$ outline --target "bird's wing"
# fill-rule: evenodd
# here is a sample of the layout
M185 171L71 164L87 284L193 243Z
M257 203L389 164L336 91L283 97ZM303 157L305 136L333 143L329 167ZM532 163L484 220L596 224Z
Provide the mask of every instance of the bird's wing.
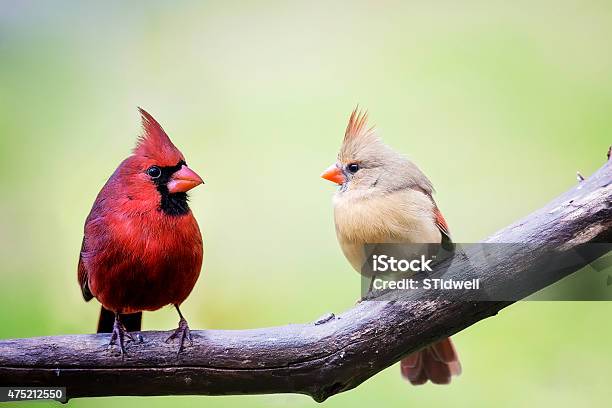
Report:
M441 233L442 237L441 243L441 247L449 251L454 251L455 246L450 235L450 231L447 223L443 215L434 202L434 213L435 223Z
M435 221L436 225L443 234L450 238L450 231L447 223L444 217L438 207L436 207L438 206L434 207L434 213Z
M84 236L81 251L79 255L78 272L78 281L82 291L83 298L87 301L91 300L94 297L89 288L88 281L88 273L82 259L82 254L85 249L85 238Z

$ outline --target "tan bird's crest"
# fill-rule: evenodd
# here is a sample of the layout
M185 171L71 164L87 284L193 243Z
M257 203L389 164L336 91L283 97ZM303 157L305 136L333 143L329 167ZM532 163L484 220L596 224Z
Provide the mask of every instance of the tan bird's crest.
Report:
M370 135L374 133L374 126L367 127L368 116L368 112L360 110L358 105L352 112L345 132L344 141L346 142L352 139Z
M377 134L374 126L368 127L368 115L367 111L363 111L357 106L351 114L345 133L344 139L338 157L341 162L356 161L361 154L366 150L371 149L376 149L382 143Z

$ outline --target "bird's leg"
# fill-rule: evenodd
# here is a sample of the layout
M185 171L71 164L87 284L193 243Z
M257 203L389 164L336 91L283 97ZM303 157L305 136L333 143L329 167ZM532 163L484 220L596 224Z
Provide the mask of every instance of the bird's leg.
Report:
M375 276L372 276L370 279L370 281L367 294L366 296L370 294L371 294L372 291L374 287L374 284Z
M189 342L189 345L192 346L193 342L188 324L186 320L183 316L180 310L178 305L174 305L178 313L180 318L178 327L171 336L166 339L166 343L178 338L180 342L178 353L180 353L184 348L184 343L186 338Z
M121 322L119 313L115 312L115 319L113 325L113 330L111 335L111 339L107 348L111 349L113 345L117 345L117 341L120 349L120 353L122 357L127 354L125 348L125 340L126 336L130 341L135 341L131 334L127 331L125 327Z

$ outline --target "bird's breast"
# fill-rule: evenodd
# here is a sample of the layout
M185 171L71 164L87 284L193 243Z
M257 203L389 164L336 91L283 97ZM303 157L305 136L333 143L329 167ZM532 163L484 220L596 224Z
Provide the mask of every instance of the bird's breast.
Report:
M362 197L340 194L334 200L334 215L337 237L344 254L354 268L359 272L365 260L364 246L368 244L381 243L440 243L441 235L435 224L433 216L433 201L421 191L406 189L399 191L377 196Z
M154 310L171 303L181 303L189 295L200 273L203 255L202 238L195 218L190 213L180 216L168 216L161 214L148 214L111 217L106 224L107 232L105 242L97 246L87 258L92 293L106 307L111 310L121 310L126 313L143 310Z

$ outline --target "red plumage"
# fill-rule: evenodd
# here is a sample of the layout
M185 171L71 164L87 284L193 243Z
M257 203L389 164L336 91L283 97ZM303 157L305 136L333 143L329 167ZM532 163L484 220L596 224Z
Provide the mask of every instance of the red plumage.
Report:
M445 219L440 210L436 207L434 207L434 214L436 226L439 228L440 232L449 237L450 237L450 231L447 223Z
M188 297L199 276L203 255L202 237L197 223L187 204L186 191L202 182L200 178L188 168L183 155L172 143L165 132L153 117L141 109L143 132L132 155L122 162L101 190L85 223L84 234L78 269L78 277L85 300L95 297L107 309L115 313L117 320L121 314L155 310L171 303L177 307ZM189 335L188 330L180 340Z
M450 384L452 376L461 374L461 366L459 362L457 354L450 338L446 338L406 357L402 359L400 364L402 376L409 381L413 385L420 385L424 384L429 380L435 384Z

